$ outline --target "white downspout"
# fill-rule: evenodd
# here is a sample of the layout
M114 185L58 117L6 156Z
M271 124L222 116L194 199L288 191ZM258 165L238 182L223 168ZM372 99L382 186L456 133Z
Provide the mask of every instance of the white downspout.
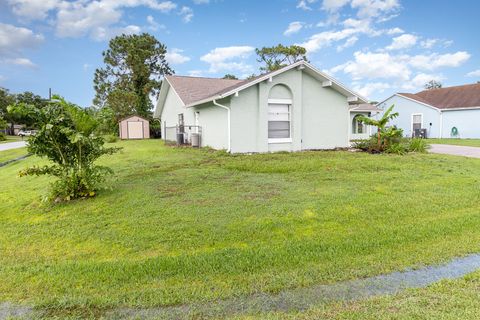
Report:
M227 152L231 152L231 138L230 129L231 123L230 108L220 104L214 99L213 102L213 104L217 106L227 110L227 131L228 147Z
M442 138L443 132L443 113L444 112L440 111L440 127L439 125L440 129L439 138L442 139L443 137Z

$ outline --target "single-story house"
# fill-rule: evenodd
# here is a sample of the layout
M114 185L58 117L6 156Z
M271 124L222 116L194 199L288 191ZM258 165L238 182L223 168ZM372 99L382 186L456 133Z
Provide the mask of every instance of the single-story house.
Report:
M379 108L384 110L394 104L394 111L399 112L399 117L390 122L403 130L406 136L412 136L419 133L424 132L427 138L480 138L480 84L470 84L458 86L427 90L413 94L407 93L397 93L377 105Z
M190 136L201 135L201 145L237 153L313 150L318 149L331 149L349 146L352 138L353 117L357 114L370 114L370 110L352 110L352 105L367 103L367 99L354 92L328 75L320 71L305 61L300 61L283 68L248 80L234 80L179 76L166 76L160 91L154 117L160 119L163 130L162 139L182 142L190 141Z

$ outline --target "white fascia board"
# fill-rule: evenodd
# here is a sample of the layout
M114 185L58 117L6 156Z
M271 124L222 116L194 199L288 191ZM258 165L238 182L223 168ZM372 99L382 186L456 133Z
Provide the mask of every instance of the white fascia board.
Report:
M171 84L167 81L166 81L162 83L162 84L155 108L154 114L154 118L160 118L162 113L163 113L164 106L166 99L167 94L169 89L172 88Z
M184 101L183 101L181 97L176 91L173 85L168 81L167 77L165 77L165 78L169 84L174 93L175 93L182 103L185 108L186 105Z
M443 109L439 110L442 112L447 111L454 111L471 110L476 110L480 109L480 106L473 106L475 107L471 107L455 108Z

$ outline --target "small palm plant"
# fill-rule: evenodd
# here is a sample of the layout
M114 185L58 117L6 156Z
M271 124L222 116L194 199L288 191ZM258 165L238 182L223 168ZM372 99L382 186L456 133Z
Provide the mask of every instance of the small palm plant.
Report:
M392 113L394 106L395 105L392 105L386 110L381 118L377 120L378 119L374 119L364 116L359 116L358 120L367 125L373 126L377 127L377 146L378 150L382 150L383 149L382 142L382 136L386 131L386 127L389 122L393 119L399 116L399 113L397 112Z

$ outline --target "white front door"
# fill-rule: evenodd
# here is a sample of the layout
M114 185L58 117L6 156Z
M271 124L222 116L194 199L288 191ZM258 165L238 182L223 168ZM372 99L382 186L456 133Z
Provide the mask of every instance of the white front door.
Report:
M128 139L142 139L144 138L143 131L143 122L139 121L129 121L128 123L127 121Z

